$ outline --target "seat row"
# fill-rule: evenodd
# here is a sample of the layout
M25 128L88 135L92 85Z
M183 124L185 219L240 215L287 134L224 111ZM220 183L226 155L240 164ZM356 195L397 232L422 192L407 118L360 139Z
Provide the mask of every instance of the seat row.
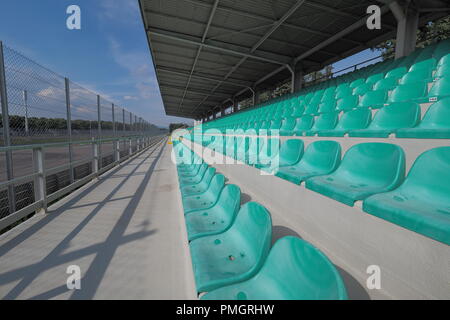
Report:
M196 284L198 292L208 292L201 298L207 300L232 300L289 299L347 299L347 294L343 282L336 268L322 252L304 240L294 237L285 237L277 240L271 249L272 232L271 214L261 205L255 202L249 202L241 206L241 193L238 186L231 184L225 185L225 177L207 165L188 148L181 144L174 143L179 181ZM183 163L186 157L192 160Z
M201 129L215 128L220 130L244 128L249 127L253 128L263 121L269 122L305 116L316 116L324 113L344 111L359 107L378 109L384 106L399 102L422 103L433 103L450 96L450 39L418 50L408 56L400 59L384 61L304 89L294 95L264 104L257 107L210 122L194 129Z
M228 156L297 184L305 183L306 188L350 206L354 205L355 201L363 201L363 211L436 240L450 245L450 147L440 147L426 151L416 159L407 176L405 178L405 157L403 149L397 145L386 143L359 143L350 148L341 159L341 145L335 141L318 141L311 143L304 151L304 142L299 139L290 139L281 144L278 138L262 138L226 137L224 141L217 137L211 143L211 137L204 136L204 145Z

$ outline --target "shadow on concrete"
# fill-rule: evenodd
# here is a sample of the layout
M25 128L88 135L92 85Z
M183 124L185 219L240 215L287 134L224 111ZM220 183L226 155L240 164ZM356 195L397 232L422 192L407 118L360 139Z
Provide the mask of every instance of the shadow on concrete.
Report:
M272 229L272 245L279 239L280 239L287 236L292 236L300 238L302 238L297 232L292 229L289 228L284 226L273 226Z
M343 280L347 290L348 298L351 300L371 300L371 299L365 288L351 275L346 271L343 269L335 265L336 268L340 274Z
M50 252L37 263L0 274L0 285L17 281L16 285L2 298L7 299L16 299L39 275L55 266L64 264L93 254L96 256L84 274L82 281L84 285L82 290L77 290L72 293L70 299L89 299L93 298L118 247L122 245L154 234L158 230L141 231L131 234L124 234L133 216L153 173L153 170L162 154L164 149L156 147L149 154L135 158L135 167L103 200L98 202L89 214ZM132 198L124 210L104 242L98 243L72 252L62 253L69 247L70 243L115 195L152 154L160 149L154 161L137 188ZM118 171L114 170L110 175L106 175L101 181L94 184L73 197L54 212L46 216L17 236L0 248L0 256L24 241L60 215L64 213L66 209L73 206L90 192L94 190L98 185L108 180L106 179ZM69 290L65 285L34 296L33 299L49 299Z

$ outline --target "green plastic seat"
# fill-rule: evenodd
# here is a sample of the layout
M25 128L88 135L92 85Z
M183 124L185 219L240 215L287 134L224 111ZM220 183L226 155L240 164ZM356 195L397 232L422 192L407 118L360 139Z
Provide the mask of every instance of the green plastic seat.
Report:
M362 143L354 146L347 151L339 167L332 174L310 178L306 182L306 188L314 191L350 206L353 206L354 202L358 200L362 200L374 194L391 191L403 182L405 171L405 158L403 150L399 146L385 143Z
M393 103L379 110L378 110L369 126L365 129L349 131L349 137L386 137L400 129L405 128L413 128L420 122L420 108L418 104L414 102L400 102L396 103Z
M319 103L315 103L311 102L312 103L308 104L306 108L305 107L304 115L313 115L317 113L318 111Z
M364 83L354 88L352 94L358 96L362 96L368 92L372 90L372 84Z
M202 296L201 300L344 300L348 298L345 286L341 277L335 267L323 253L306 241L292 236L288 236L280 239L275 243L260 271L253 277L247 281L217 289Z
M430 70L423 68L425 69L418 69L414 71L411 71L406 74L401 78L399 83L402 84L406 84L418 82L427 82L432 81L432 72L431 68Z
M399 85L395 88L391 94L388 99L388 103L396 102L411 101L419 102L419 103L427 101L426 95L428 90L427 88L427 84L422 82L414 82L416 83L411 83Z
M340 111L349 110L353 109L357 107L359 103L359 97L355 95L349 95L337 101L336 110Z
M362 78L358 78L360 79L357 79L351 82L349 86L352 90L353 89L365 83L366 79Z
M414 63L411 67L410 66L409 72L413 72L424 69L428 71L435 69L437 62L435 58L430 58L426 59L423 59Z
M408 138L431 139L450 139L450 96L431 105L419 125L413 128L401 129L396 132L396 136L399 138Z
M407 68L405 67L399 67L391 70L386 74L385 78L394 78L398 79L405 75L407 72Z
M335 171L340 162L341 156L341 148L339 143L334 141L317 141L310 144L307 148L301 160L296 165L279 168L276 172L275 175L281 178L292 182L298 184L305 180L315 176L325 175Z
M205 192L208 188L210 184L212 179L215 175L216 171L216 169L212 167L208 168L202 179L198 184L188 185L180 187L181 194L183 197L187 196L196 195Z
M383 90L373 90L375 91L370 91L365 94L361 99L359 105L361 107L369 107L373 109L378 109L383 107L386 101L388 96L387 91Z
M238 186L232 184L224 187L216 204L212 208L204 210L188 213L185 217L189 241L196 240L194 239L226 232L232 224L240 208L241 192Z
M285 136L289 136L293 135L293 131L295 127L297 120L294 118L287 118L283 120L282 125L280 129L280 135Z
M273 156L270 162L258 164L256 166L257 168L267 170L265 171L271 172L281 167L294 165L300 160L303 154L304 148L304 144L302 140L298 139L290 139L281 144L280 151L275 155L277 158L275 161Z
M310 129L313 125L314 121L314 117L310 115L305 115L297 119L296 125L294 128L293 133L298 136L304 135L303 134L303 133Z
M330 130L322 130L318 132L318 136L329 137L342 137L349 132L354 130L365 129L369 124L371 120L372 114L371 110L367 108L360 108L351 110L344 112L335 128Z
M428 95L428 101L431 102L435 102L447 96L450 96L450 76L446 76L448 77L441 78L434 83Z
M225 177L221 174L216 174L212 179L206 191L200 194L183 197L182 201L185 214L193 211L200 210L204 210L212 207L217 201L221 191L224 187L225 181Z
M363 210L370 214L391 222L400 226L449 245L450 243L450 147L440 147L426 151L417 158L403 184L399 187L391 192L374 195L366 199L363 204Z
M198 184L202 179L206 172L208 168L208 166L207 164L203 164L195 176L187 176L189 177L184 176L180 176L179 181L180 187L183 187L189 185Z
M250 278L258 272L263 264L269 252L271 243L272 233L272 226L270 214L264 207L257 203L253 202L249 202L242 206L233 224L228 230L221 234L199 238L190 242L190 248L195 279L198 292L207 292L228 285L244 281Z
M373 85L378 81L384 78L384 74L382 73L376 73L378 74L374 74L366 78L366 84Z
M341 86L336 90L336 93L335 98L337 99L341 99L349 95L353 95L352 94L353 89L349 86L346 84Z
M434 78L441 78L449 75L450 73L450 62L445 64L444 64L438 67L434 76L436 77ZM450 57L450 55L448 56ZM450 58L448 59L450 60Z
M314 124L311 129L305 132L306 137L307 136L313 136L323 130L327 130L334 129L339 119L339 113L337 112L333 112L329 113L325 113L320 115L321 116L316 117Z
M386 91L393 90L397 87L399 83L397 78L384 78L386 79L382 79L375 83L373 87L373 90L382 90Z
M290 116L290 117L295 118L297 118L303 115L305 110L305 107L303 103L299 103L295 105L294 104L293 110Z
M334 99L330 99L325 102L321 103L318 108L318 114L325 113L327 113L335 111L336 107L336 102Z

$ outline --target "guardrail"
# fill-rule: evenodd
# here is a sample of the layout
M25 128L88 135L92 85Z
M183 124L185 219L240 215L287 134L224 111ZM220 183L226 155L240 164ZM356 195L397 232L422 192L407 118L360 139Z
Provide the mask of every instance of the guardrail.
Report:
M104 139L97 139L57 143L53 143L30 145L22 145L6 147L0 147L0 152L5 154L21 150L32 150L32 161L33 173L8 180L0 183L0 192L6 190L11 194L16 194L15 189L19 186L26 184L32 184L33 194L33 202L18 210L13 210L0 220L0 232L5 229L31 214L41 212L47 212L48 204L57 200L92 180L98 178L98 176L115 167L124 161L163 141L166 136L133 136ZM91 145L92 155L90 157L75 161L70 161L63 165L47 168L46 163L45 150L51 148L59 148L70 147L74 145ZM69 184L49 194L48 195L47 180L48 177L68 170L71 178ZM99 150L103 143L113 143L112 163L102 166L102 160L106 158L101 156ZM91 167L90 173L81 178L76 179L74 173L77 167L87 165ZM128 147L125 153L121 152L120 147L121 142L125 143Z

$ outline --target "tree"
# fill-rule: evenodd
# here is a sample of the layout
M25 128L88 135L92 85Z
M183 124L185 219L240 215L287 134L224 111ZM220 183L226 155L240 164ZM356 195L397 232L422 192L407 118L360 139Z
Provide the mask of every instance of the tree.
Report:
M417 29L417 37L416 48L423 48L431 44L450 38L450 16L447 16L434 22L430 22L421 28ZM394 58L395 56L396 39L389 39L372 48L372 50L382 50L382 54L383 60Z

